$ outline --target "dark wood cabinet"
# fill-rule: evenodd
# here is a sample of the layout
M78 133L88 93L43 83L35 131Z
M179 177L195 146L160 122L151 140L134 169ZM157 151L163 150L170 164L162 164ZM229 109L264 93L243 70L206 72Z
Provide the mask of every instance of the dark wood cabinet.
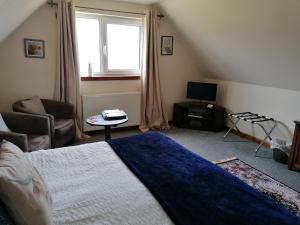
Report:
M224 129L225 125L225 108L223 107L206 103L184 102L182 103L175 103L173 111L173 125L177 127L184 128L198 129L202 130L215 131L220 131ZM211 109L207 106L212 105Z
M293 138L292 149L289 159L289 163L288 165L289 169L293 170L297 170L300 171L300 121L295 121L295 125L296 124Z

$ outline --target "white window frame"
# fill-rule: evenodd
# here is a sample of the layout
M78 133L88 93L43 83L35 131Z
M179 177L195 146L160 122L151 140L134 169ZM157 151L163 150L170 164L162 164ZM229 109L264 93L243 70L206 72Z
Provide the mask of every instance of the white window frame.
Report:
M144 42L144 38L143 17L137 16L132 17L120 15L97 14L88 12L76 11L76 18L95 19L99 20L99 41L100 63L100 73L95 73L93 72L92 76L95 77L107 76L111 76L115 75L116 76L141 75L143 59L143 54L144 48L143 44ZM139 69L135 70L124 69L122 70L109 70L108 67L107 31L106 26L108 24L126 25L131 26L138 26L140 31L139 54ZM87 76L86 72L80 72L81 77L85 77Z

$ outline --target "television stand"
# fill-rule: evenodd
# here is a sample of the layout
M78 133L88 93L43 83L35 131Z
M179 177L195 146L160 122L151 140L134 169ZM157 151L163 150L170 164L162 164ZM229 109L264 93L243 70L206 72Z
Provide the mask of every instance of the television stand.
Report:
M173 111L173 123L175 127L186 128L205 130L212 131L222 131L225 127L225 108L217 105L212 104L205 102L184 102L180 103L175 103Z

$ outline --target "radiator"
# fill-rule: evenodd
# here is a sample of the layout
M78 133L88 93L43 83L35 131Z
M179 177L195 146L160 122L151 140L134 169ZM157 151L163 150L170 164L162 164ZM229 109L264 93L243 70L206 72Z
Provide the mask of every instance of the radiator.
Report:
M99 126L91 126L85 123L86 119L91 116L98 115L104 110L107 109L121 109L125 111L128 115L128 122L124 124L120 125L120 127L134 126L139 125L140 119L140 92L127 92L125 93L111 93L107 94L87 95L82 95L83 109L84 127L84 131L92 131L104 129L103 127Z

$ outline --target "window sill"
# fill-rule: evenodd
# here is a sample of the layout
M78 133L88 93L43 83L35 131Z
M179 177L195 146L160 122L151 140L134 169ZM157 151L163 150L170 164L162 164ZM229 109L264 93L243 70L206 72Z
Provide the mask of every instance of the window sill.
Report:
M139 75L124 75L120 76L116 75L111 76L105 75L107 76L99 76L85 77L81 77L81 81L103 81L120 80L140 80L141 78L141 76Z

